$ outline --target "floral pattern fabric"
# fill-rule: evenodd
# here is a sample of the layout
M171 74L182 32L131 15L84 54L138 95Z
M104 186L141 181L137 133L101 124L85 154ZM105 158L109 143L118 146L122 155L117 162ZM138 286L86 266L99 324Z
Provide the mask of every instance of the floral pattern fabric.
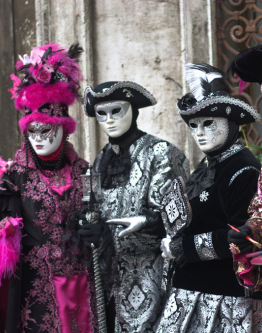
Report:
M262 323L261 318L262 304L260 300L255 300L248 298L207 294L199 292L174 288L170 292L170 294L161 317L160 325L158 326L157 333L220 333L224 332L239 333L258 333L262 331Z
M69 277L85 274L87 278L87 288L89 296L85 304L80 305L88 308L91 314L92 322L89 323L90 330L87 332L96 332L96 317L92 313L95 312L94 285L93 273L91 267L91 252L87 250L83 253L83 245L79 242L72 245L66 238L66 229L64 225L73 211L81 209L82 189L80 177L86 170L88 166L87 162L79 158L69 142L65 153L68 161L66 167L70 172L72 186L61 194L53 190L49 180L47 182L35 165L32 156L28 152L28 174L26 170L26 153L24 145L17 151L14 163L9 174L4 176L1 183L2 195L9 193L20 197L20 203L24 226L22 242L24 254L21 258L22 273L21 286L21 304L19 330L22 333L32 332L61 333L61 323L57 308L58 304L55 295L55 288L52 278L56 276ZM81 326L72 313L72 332L86 333L81 330ZM13 207L13 215L17 207ZM59 172L54 171L52 176ZM8 330L7 333L14 333ZM81 312L81 307L77 310Z
M147 134L134 142L129 148L131 159L131 168L129 178L123 180L120 174L113 177L111 188L103 190L103 201L101 205L102 216L103 220L122 217L128 217L142 215L146 215L147 223L142 230L120 238L119 233L123 228L122 226L110 227L113 237L115 253L114 264L114 282L113 291L116 309L115 333L154 332L153 328L161 312L163 293L161 289L163 266L163 261L160 250L160 239L158 235L158 227L161 222L160 211L162 197L175 177L181 176L186 180L189 174L189 166L186 157L178 148L167 142ZM99 170L103 152L97 156L94 166L95 171Z

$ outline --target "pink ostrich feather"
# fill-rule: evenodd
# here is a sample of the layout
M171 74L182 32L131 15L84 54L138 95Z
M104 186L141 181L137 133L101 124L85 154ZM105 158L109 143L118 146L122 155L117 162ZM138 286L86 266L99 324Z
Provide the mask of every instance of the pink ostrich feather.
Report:
M71 134L75 132L77 124L77 122L71 117L63 117L51 116L37 112L35 112L27 116L23 117L19 120L19 126L22 132L26 131L29 124L35 121L37 122L54 125L62 125L63 129L67 134Z
M22 225L22 218L16 218L8 217L1 221L0 224L1 228L0 229L0 286L1 284L1 280L12 276L17 268L16 265L19 261L21 249L21 241L22 235L21 231Z
M77 98L77 93L74 86L69 86L67 82L58 82L51 85L44 85L40 83L36 83L31 85L27 87L22 88L15 102L15 105L18 110L23 110L24 106L30 109L35 112L41 106L47 103L63 103L67 105L72 105Z
M12 95L11 99L13 99L17 98L16 93L17 88L21 83L21 79L16 76L17 75L11 74L10 77L13 81L13 88L8 89L9 93L10 91Z
M8 163L5 161L0 157L0 179L2 178L4 174L8 169Z

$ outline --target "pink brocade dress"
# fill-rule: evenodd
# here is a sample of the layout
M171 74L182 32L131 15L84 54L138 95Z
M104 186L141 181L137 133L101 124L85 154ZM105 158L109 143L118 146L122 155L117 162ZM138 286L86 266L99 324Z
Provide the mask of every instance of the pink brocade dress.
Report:
M26 154L24 146L16 152L15 160L10 173L5 175L1 180L0 201L2 218L7 214L23 218L22 243L23 249L15 276L9 280L6 323L5 328L6 333L27 332L34 333L38 332L55 333L89 333L96 332L97 326L94 291L94 283L91 254L90 250L84 248L76 234L67 232L65 224L72 212L81 208L82 188L80 177L86 171L88 164L78 156L69 142L66 151L66 163L61 170L52 172L52 176L46 177L37 169L29 151L28 154L28 176L26 172ZM78 241L71 242L71 237Z

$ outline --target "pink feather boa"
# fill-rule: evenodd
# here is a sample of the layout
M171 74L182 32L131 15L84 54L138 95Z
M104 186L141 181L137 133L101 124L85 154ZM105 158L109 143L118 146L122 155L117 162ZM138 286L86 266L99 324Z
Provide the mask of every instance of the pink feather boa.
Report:
M14 273L16 269L16 264L19 260L21 248L21 240L22 236L21 232L22 222L22 218L16 218L8 217L1 221L0 222L0 286L1 284L1 280L7 278L11 277Z
M77 123L72 117L63 117L51 116L37 112L32 113L32 114L25 116L20 119L18 123L22 133L27 130L28 125L34 121L46 124L55 125L60 125L62 126L64 131L68 134L70 134L74 133L76 129Z

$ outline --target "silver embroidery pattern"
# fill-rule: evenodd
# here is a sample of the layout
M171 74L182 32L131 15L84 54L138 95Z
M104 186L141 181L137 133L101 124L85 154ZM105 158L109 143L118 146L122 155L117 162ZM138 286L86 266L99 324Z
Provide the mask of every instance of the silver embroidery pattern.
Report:
M218 155L214 157L218 160L218 164L219 163L230 157L235 154L244 149L245 149L245 146L237 140L235 144L234 144L228 149L219 155ZM208 162L207 157L202 161L208 165Z
M160 251L160 239L153 235L137 232L121 238L118 237L119 232L123 230L123 226L110 226L113 236L116 255L115 259L117 270L115 278L114 293L116 304L116 333L126 332L135 333L133 332L149 333L153 332L153 328L162 311L161 303L164 295L161 290L163 262ZM130 146L129 150L131 158L130 180L123 182L118 174L112 178L112 188L103 190L103 201L101 205L102 218L106 220L111 218L144 215L144 209L150 206L150 212L156 215L156 219L151 221L148 216L150 227L156 226L158 222L162 193L174 178L180 175L187 180L189 173L188 162L183 153L171 144L150 135L144 135ZM97 171L101 162L103 152L100 152L94 164L94 170Z
M212 232L208 232L210 233L204 233L196 235L194 235L194 241L197 253L198 253L199 258L203 261L205 261L219 259L214 249L212 239Z
M217 295L200 293L200 292L173 288L167 301L161 316L156 332L159 333L220 333L224 332L239 333L257 333L262 332L261 312L262 308L262 301L249 298Z
M219 163L230 157L235 154L244 149L245 149L245 146L242 144L237 142L234 144L228 149L224 152L218 157L218 161Z
M93 97L98 98L102 98L108 96L114 91L117 89L122 88L131 88L141 93L147 98L151 101L151 105L155 105L157 102L155 98L150 92L140 85L134 82L128 81L122 81L113 85L105 91L101 93L97 93L93 91L91 86L87 86L84 93L84 108L85 110L88 102L88 94L90 93ZM130 97L132 96L127 96Z
M178 108L180 114L185 115L189 115L194 114L199 111L200 111L208 106L219 103L223 103L227 104L234 105L241 107L241 108L249 113L254 119L257 122L261 120L261 117L259 113L253 108L246 103L242 101L232 97L228 96L219 96L213 97L215 96L210 96L199 102L194 106L190 109L186 110L182 110Z
M254 169L255 170L259 172L260 174L260 170L259 170L256 168L252 166L249 166L245 167L239 170L232 176L230 180L229 185L230 186L236 178L238 176L246 170Z

